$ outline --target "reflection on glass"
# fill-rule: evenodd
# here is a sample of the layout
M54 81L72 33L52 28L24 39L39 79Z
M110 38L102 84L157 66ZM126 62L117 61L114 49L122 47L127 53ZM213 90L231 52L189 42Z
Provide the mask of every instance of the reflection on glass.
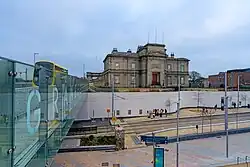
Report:
M13 63L9 62L10 61L0 59L0 163L1 167L9 167L11 164L12 156L11 152L7 152L13 147L12 137L13 133L12 124L11 118L12 120L12 108L13 104L12 93L13 87L12 82L13 84L13 78L7 74L12 71L13 71Z
M73 76L69 76L67 69L58 66L52 70L53 76L51 80L51 84L43 85L37 85L33 84L36 71L33 66L12 61L0 59L0 167L25 166L28 164L28 166L44 167L46 164L51 162L52 158L58 150L61 144L61 140L67 133L77 112L77 105L81 105L82 100L85 96L82 92L86 91L88 83L84 80ZM47 72L41 76L39 74L38 76L40 80L45 79ZM17 75L10 75L10 72L12 72Z
M40 120L39 119L40 115L39 110L39 100L40 102L38 90L32 86L32 82L34 69L32 66L25 65L23 64L15 63L16 72L17 74L15 78L15 94L14 92L15 102L14 116L15 134L14 144L16 148L14 155L14 164L18 163L25 155L26 152L36 144L39 138L39 135L37 131L39 124Z

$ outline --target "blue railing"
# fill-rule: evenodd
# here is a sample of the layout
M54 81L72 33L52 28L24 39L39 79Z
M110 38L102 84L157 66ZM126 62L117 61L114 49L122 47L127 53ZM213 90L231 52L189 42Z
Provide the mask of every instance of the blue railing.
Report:
M172 137L167 137L147 135L143 135L141 136L140 136L142 141L143 141L147 144L155 143L156 144L164 144L173 143L177 141L177 137L176 136ZM196 134L192 134L180 135L179 137L179 141L184 141L198 139L208 138L213 137L222 136L226 135L226 132L224 131L217 131L215 132L211 132ZM228 134L230 135L233 134L237 134L250 132L250 127L246 127L248 128L232 129L228 130Z

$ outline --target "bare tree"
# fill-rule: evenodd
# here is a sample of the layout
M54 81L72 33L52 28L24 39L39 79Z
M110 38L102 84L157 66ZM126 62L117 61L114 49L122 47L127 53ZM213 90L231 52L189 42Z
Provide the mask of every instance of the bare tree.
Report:
M203 93L202 92L198 90L198 91L194 93L193 98L194 99L197 101L197 110L199 113L199 107L201 107L203 96L202 98Z
M201 112L200 111L201 105L203 100L201 99L203 99L202 95L204 94L198 90L198 91L194 93L193 98L193 99L197 101L197 112L200 112L201 116L201 119L202 131L203 134L203 127L204 121L205 109L203 106Z
M216 105L216 107L204 110L206 111L204 112L207 117L209 117L210 123L210 132L212 132L212 118L215 113L216 113L217 107Z
M203 132L204 119L205 111L206 113L205 107L203 107L201 111L201 122L202 134Z
M232 101L232 96L230 96L228 97L229 103L230 106L231 104L231 108L233 106Z
M165 102L165 106L166 106L169 112L170 112L172 104L171 105L171 100L169 99L168 98ZM167 113L166 112L166 114L167 114Z
M242 93L241 96L241 101L244 102L245 105L243 106L247 106L247 95L244 93Z

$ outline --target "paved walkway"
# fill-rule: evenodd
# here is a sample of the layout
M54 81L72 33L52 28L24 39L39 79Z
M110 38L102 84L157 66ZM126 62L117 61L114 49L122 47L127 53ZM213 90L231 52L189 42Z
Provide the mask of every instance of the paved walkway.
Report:
M229 138L229 158L225 158L225 138L213 138L203 139L188 141L181 142L179 146L180 150L180 159L179 166L181 167L218 166L222 166L235 163L238 156L243 159L245 156L250 155L250 147L249 143L250 133L244 133L246 134L230 135ZM124 150L117 152L106 152L102 151L86 152L82 152L68 153L58 154L52 167L68 166L69 167L100 167L103 162L109 162L109 167L113 164L117 163L121 164L121 167L152 167L152 160L153 156L152 151L153 153L152 147L146 147L144 148L132 149ZM170 151L165 152L165 166L172 167L170 166L176 167L176 143L172 143L167 145L160 145Z
M203 115L201 114L201 110L202 109L198 110L196 108L193 108L189 109L182 109L180 112L180 118L191 117L197 117ZM148 120L152 120L153 119L148 118L145 116L146 117L141 117L129 118L123 119L124 121L125 122L121 124L123 124L137 122ZM171 114L166 117L164 115L162 118L158 117L154 118L153 120L162 119L171 119L176 118L176 113L172 114ZM211 110L209 108L208 113L210 113L210 110L212 115L220 115L225 113L225 111L221 111L220 109L217 109L217 111ZM250 112L250 109L246 108L240 108L238 112L240 113L249 112ZM229 115L231 113L236 113L237 110L235 109L230 109L228 110Z
M179 132L180 135L191 134L202 133L202 129L200 124L197 132L197 130L195 126L189 127L191 128L180 129ZM224 130L225 127L224 124L220 124L222 125L212 125L210 128L210 125L204 125L203 128L203 132L212 132L217 131ZM156 133L156 136L166 136L170 137L172 136L176 136L176 129L171 129L173 130L167 130L164 132L162 132ZM239 122L238 127L239 128L243 128L250 127L250 121L248 122ZM228 128L231 129L236 129L236 125L233 121L233 123L229 123Z

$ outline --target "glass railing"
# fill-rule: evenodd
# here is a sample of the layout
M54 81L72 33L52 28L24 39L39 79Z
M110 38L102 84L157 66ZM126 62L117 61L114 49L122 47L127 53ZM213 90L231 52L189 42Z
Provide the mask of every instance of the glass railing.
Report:
M0 140L0 161L1 167L28 166L44 167L45 165L49 165L60 147L63 138L67 133L72 123L80 108L79 107L86 97L85 92L88 84L86 80L68 75L61 76L57 75L54 76L57 81L53 85L46 84L46 80L51 79L47 74L48 69L42 68L39 73L39 86L36 86L33 82L34 67L35 66L0 57Z

